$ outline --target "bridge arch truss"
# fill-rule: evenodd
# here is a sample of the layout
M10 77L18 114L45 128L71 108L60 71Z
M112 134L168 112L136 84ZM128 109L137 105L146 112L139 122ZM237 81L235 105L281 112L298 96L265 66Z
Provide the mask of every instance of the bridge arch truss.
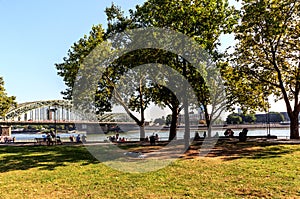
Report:
M12 107L8 112L5 117L6 121L39 121L54 120L54 117L58 121L78 121L82 120L80 114L74 113L73 108L71 101L65 100L47 100L43 101L37 101L22 103L18 104L16 107ZM132 122L133 120L125 113L106 113L101 115L97 116L97 120L100 122Z
M5 117L5 120L20 120L20 116L24 116L24 120L45 120L53 118L53 112L51 116L51 110L55 109L56 114L63 113L71 112L72 108L72 105L70 101L64 100L48 100L44 101L38 101L21 103L16 106L17 107L12 107L8 112ZM61 115L63 116L57 117L58 119L65 115Z

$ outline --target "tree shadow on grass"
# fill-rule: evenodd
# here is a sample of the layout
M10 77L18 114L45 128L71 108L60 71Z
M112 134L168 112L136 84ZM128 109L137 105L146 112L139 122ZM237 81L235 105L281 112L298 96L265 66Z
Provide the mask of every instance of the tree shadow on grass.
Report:
M0 147L0 172L2 173L19 170L26 170L36 168L43 170L53 170L58 167L65 166L71 163L78 163L81 165L97 164L101 162L95 158L96 157L89 152L85 146L64 146L4 146ZM263 142L240 142L227 140L225 141L220 140L209 152L206 157L215 158L220 158L226 161L243 158L252 159L261 159L282 157L284 155L291 154L300 149L300 147L291 147L288 145ZM182 159L190 159L199 157L199 152L201 149L201 142L197 142L192 145L186 153L182 155ZM165 146L145 146L135 145L130 147L124 146L127 150L145 153L146 154L160 149ZM101 154L103 147L100 148L96 147L97 152ZM114 157L109 157L108 160L121 158L118 156Z
M223 139L218 141L214 146L210 147L202 147L203 141L194 141L187 151L183 155L182 153L180 159L192 159L200 157L204 157L200 154L206 154L205 157L214 158L220 158L225 161L227 161L244 158L251 159L265 159L276 158L281 157L285 155L294 153L296 151L300 150L300 144L298 149L298 147L290 147L290 144L274 143L263 141L254 141L240 142L236 139ZM157 151L158 153L157 156L161 156L161 158L164 158L163 154L158 152L167 145L167 143L162 143L164 144L153 146L145 145L143 146L138 144L134 145L129 145L121 146L121 148L131 151L140 152L146 155L149 153Z
M300 146L297 150L297 147L290 147L286 144L280 144L265 142L258 142L254 141L242 142L227 140L220 140L208 153L205 157L217 158L217 157L227 161L244 158L251 159L263 159L276 158L281 157L285 155L294 153L294 152L299 150ZM183 158L188 159L195 158L197 155L199 158L199 150L201 150L201 143L197 143L192 145Z
M53 170L57 167L64 166L68 163L82 163L83 165L90 164L95 164L100 162L92 156L85 148L84 146L4 146L0 148L0 171L1 173L18 170L26 170L34 168L38 168L42 170Z

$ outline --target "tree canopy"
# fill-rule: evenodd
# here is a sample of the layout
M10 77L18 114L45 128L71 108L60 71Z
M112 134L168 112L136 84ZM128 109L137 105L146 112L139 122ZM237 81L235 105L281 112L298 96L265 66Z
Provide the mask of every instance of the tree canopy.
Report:
M277 100L282 99L285 101L287 111L291 121L290 134L291 138L299 138L298 118L300 109L299 97L300 85L300 25L300 2L297 0L261 0L259 1L245 0L242 3L241 15L242 15L241 21L235 30L235 37L237 41L230 63L231 66L227 68L225 74L227 81L228 94L246 109L248 108L255 109L259 107L268 108L267 97L271 95L275 96Z
M8 111L12 106L16 106L16 102L15 101L16 97L12 96L8 96L5 90L4 85L4 81L2 77L0 77L0 118L5 116Z
M91 52L95 46L107 39L117 39L122 45L126 46L132 38L128 34L128 37L120 38L119 36L123 31L138 28L158 27L177 31L182 33L198 43L200 46L211 54L214 60L218 59L219 55L217 48L220 43L219 38L221 34L228 33L232 30L232 26L236 23L235 9L229 6L227 0L215 0L193 1L189 0L177 1L170 1L148 0L142 5L136 7L136 10L129 10L130 16L125 16L119 7L114 5L106 9L106 13L108 21L108 27L106 31L102 30L101 26L94 26L89 36L85 36L72 46L68 53L68 56L64 58L64 62L56 65L59 75L63 77L68 88L64 93L67 98L71 98L76 75L83 61ZM193 92L197 93L198 107L202 106L206 109L207 120L209 120L209 115L207 111L207 106L210 102L209 92L203 78L199 72L182 55L178 55L163 51L159 49L144 49L140 51L134 51L125 55L120 57L109 66L99 82L96 97L96 103L94 104L99 112L111 109L111 98L116 84L121 82L122 77L129 69L141 64L150 63L164 64L179 72L190 84L193 88ZM130 97L128 97L130 104L127 104L128 109L140 111L142 113L147 106L149 96L154 101L164 105L170 107L175 116L173 118L174 122L172 124L176 131L176 124L181 105L186 104L185 110L188 114L188 106L193 102L184 97L185 103L179 104L180 100L175 99L166 86L157 87L157 83L153 84L145 84L149 87L143 90L151 89L152 94L150 96L145 92L139 92L143 86L138 86L139 90ZM135 120L142 127L145 120L142 115L140 120ZM178 90L186 90L186 88L178 87ZM163 42L158 36L158 42ZM177 46L182 41L177 41ZM142 43L143 37L139 38ZM162 93L167 94L162 97ZM113 45L111 49L115 49ZM96 107L100 106L104 108Z
M218 0L192 1L188 0L180 1L167 1L149 0L142 5L136 7L136 11L131 13L131 22L137 24L132 27L158 27L175 30L184 34L194 40L216 60L221 56L218 52L218 47L220 44L219 38L221 34L230 33L237 19L236 10L228 5L228 1ZM211 102L210 101L211 94L200 73L189 63L183 57L176 55L170 56L170 55L162 57L167 65L172 67L188 80L197 96L198 103L197 107L203 107L206 114L207 125L210 126L210 119L207 107ZM171 93L166 95L159 96L160 102L162 102L172 110L173 116L171 127L171 131L175 129L178 116L181 109L181 106L176 99L170 100L170 97L174 98ZM188 108L185 106L185 115L188 115ZM114 26L122 27L121 22ZM170 91L166 90L164 92L160 90L160 93L167 93ZM176 135L174 133L170 138L170 139ZM187 104L191 104L187 100ZM185 96L184 100L188 99ZM163 89L167 89L165 86ZM219 91L219 96L221 96Z

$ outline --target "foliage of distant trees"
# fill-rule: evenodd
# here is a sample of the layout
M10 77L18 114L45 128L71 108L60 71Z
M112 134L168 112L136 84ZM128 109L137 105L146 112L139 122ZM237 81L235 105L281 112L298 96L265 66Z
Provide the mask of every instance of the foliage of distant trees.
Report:
M266 122L275 123L279 123L284 121L284 115L278 112L268 112L270 113L262 114L257 114L255 117L255 114L251 114L233 113L229 114L226 119L226 123L229 124L242 124L261 123L268 123Z
M236 124L249 123L253 123L257 120L256 119L254 114L243 114L233 113L229 115L228 114L226 121L227 124Z
M264 122L279 123L284 121L284 117L283 114L276 112L269 112L271 113L261 114L260 113L260 118L257 118L257 122Z
M166 120L163 115L162 118L157 118L152 122L155 124L163 125L166 124Z

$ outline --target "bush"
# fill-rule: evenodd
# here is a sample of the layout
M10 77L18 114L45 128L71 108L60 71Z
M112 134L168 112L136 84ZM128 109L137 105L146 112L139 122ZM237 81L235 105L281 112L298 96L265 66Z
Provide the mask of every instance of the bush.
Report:
M242 117L237 114L234 113L229 115L228 116L226 120L227 124L241 124L243 120L242 121Z

